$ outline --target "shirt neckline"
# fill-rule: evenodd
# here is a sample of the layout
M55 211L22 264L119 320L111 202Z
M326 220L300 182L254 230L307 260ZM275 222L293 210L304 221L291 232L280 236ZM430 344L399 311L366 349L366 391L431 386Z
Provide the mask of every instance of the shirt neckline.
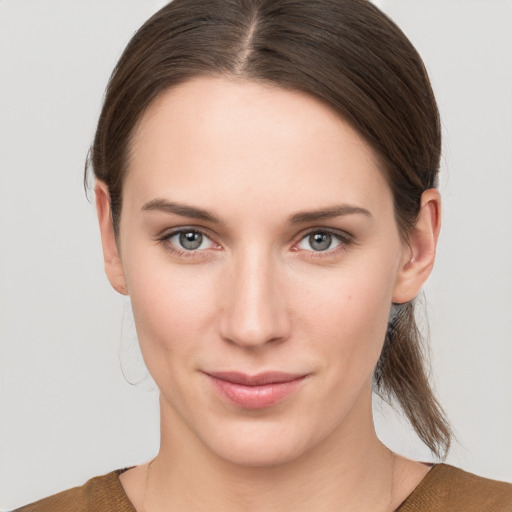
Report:
M428 485L434 476L447 465L443 463L438 463L436 464L432 464L431 468L413 490L395 510L394 512L408 512L409 508L412 504L423 491L423 488ZM122 499L122 504L126 512L136 512L136 510L132 503L129 499L120 481L119 476L126 471L133 468L134 466L124 468L112 471L111 475L115 477L117 487L118 487L119 494Z

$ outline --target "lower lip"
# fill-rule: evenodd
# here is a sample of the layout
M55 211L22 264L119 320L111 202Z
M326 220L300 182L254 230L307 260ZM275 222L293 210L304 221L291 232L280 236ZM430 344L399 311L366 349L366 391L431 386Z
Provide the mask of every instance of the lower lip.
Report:
M269 407L278 403L297 389L305 377L301 377L290 381L252 386L234 383L209 376L214 386L221 395L226 398L232 403L238 406L249 409L259 409Z

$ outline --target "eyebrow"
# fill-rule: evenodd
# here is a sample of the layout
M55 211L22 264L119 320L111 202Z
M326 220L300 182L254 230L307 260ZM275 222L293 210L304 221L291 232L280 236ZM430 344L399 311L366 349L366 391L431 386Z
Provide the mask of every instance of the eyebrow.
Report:
M318 221L326 220L348 215L357 214L362 214L369 217L373 217L370 211L364 208L356 206L343 204L342 205L310 211L300 212L293 215L290 219L290 224L299 224Z
M165 213L174 214L181 216L218 224L224 223L219 216L208 210L181 203L168 201L168 200L157 198L143 205L142 211L160 211ZM326 220L348 215L359 214L372 217L370 211L364 208L351 205L344 204L336 206L315 210L300 212L293 215L289 218L288 223L293 225Z
M156 198L143 205L142 210L145 211L159 211L209 222L217 224L221 224L222 222L218 216L207 210L180 203L167 201L168 200Z

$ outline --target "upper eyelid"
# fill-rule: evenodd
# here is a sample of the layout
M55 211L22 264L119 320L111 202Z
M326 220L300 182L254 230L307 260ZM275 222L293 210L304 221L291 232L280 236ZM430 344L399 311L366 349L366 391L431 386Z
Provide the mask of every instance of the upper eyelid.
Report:
M165 229L161 231L161 233L157 235L157 238L162 239L169 238L177 234L187 232L196 232L201 234L207 237L213 241L214 236L212 236L211 231L202 227L190 226L179 226L181 227Z
M346 231L333 228L328 228L317 227L313 228L309 228L301 233L296 237L297 241L301 241L307 236L318 232L331 234L343 240L349 241L353 241L354 237Z
M328 227L310 227L293 236L291 240L296 239L300 240L309 234L317 232L323 232L333 234L343 238L354 238L351 234L344 230ZM181 226L174 228L169 228L164 230L157 236L162 237L168 237L178 233L189 231L193 231L198 232L209 237L216 237L212 235L210 230L206 228L192 225L188 225L186 226Z
M212 248L201 249L197 249L189 250L179 246L170 242L170 239L177 235L181 233L192 232L196 232L201 234L207 238L210 242L216 246L221 247L219 243L204 228L200 228L191 226L186 226L162 231L156 238L159 243L166 244L174 246L172 250L174 253L175 251L187 253L191 256L195 253L202 253Z

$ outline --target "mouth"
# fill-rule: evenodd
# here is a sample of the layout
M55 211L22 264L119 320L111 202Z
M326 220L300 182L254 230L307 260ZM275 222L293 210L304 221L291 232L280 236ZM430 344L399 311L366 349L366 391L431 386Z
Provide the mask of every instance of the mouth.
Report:
M294 374L282 372L267 372L254 375L249 375L237 372L216 372L214 373L206 373L216 391L225 399L231 403L240 407L248 409L260 409L272 406L280 402L296 390L308 375L302 374Z

